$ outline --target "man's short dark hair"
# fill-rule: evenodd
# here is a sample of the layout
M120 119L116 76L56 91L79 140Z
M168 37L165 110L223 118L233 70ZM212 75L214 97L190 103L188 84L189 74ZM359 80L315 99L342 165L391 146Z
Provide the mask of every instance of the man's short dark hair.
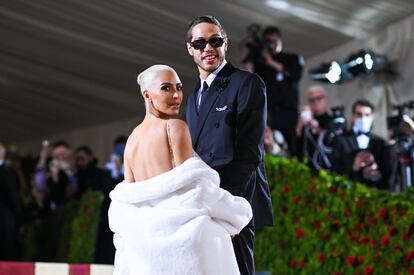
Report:
M62 146L68 149L70 149L70 147L68 143L66 141L62 140L60 140L56 141L53 145L53 149L58 148L56 147Z
M262 37L266 37L266 36L275 34L279 36L280 38L281 36L281 32L279 28L275 26L268 26L263 30Z
M93 152L91 148L87 145L83 145L79 146L76 150L76 152L80 152L81 151L85 153L86 155L91 156L93 155Z
M358 106L369 107L372 111L373 113L375 110L374 105L370 102L368 100L362 99L358 99L360 100L355 101L352 106L352 114L355 114L356 107Z
M208 15L203 15L195 18L190 24L187 31L187 42L191 42L192 40L192 31L193 27L201 23L209 23L218 26L223 37L223 38L227 38L227 36L226 32L221 24L214 16Z

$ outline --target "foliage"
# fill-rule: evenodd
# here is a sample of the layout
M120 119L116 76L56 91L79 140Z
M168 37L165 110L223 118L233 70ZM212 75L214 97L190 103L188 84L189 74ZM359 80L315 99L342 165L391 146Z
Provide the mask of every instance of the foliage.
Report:
M414 197L412 189L406 194L391 195L383 191L371 189L361 184L352 182L343 177L329 174L323 170L315 176L306 165L295 160L267 156L265 160L273 204L273 210L275 218L275 226L258 230L255 242L255 262L258 270L269 270L274 274L414 274Z

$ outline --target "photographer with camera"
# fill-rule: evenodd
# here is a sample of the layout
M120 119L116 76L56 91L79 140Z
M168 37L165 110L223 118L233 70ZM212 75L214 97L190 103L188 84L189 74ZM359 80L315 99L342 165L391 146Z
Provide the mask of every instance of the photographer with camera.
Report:
M311 86L308 90L308 105L302 106L298 121L296 128L297 145L296 146L296 155L300 158L307 158L312 169L319 170L322 168L329 169L330 167L329 156L330 152L329 144L326 144L325 135L331 124L332 117L328 111L328 98L325 89L321 86Z
M332 163L332 170L341 174L347 175L351 180L363 182L369 186L381 189L387 188L387 176L386 169L387 165L386 152L386 144L384 139L371 133L374 115L374 107L368 100L357 100L352 107L352 127L350 131L336 137L333 142Z
M397 111L397 115L388 117L387 122L390 136L389 147L389 158L390 160L388 168L390 172L389 185L390 192L405 191L410 187L414 185L414 122L408 111L414 111L414 101L410 101L405 103L393 106L393 109Z
M261 39L258 34L260 27L256 25L252 25L256 28L249 28L251 35L250 42L245 45L248 50L246 57L242 60L246 68L258 74L263 80L266 85L268 112L268 117L272 130L279 130L286 140L291 151L294 149L295 141L295 127L297 123L298 115L298 83L301 77L303 68L303 58L295 54L282 52L282 45L281 32L277 27L269 26L264 29Z

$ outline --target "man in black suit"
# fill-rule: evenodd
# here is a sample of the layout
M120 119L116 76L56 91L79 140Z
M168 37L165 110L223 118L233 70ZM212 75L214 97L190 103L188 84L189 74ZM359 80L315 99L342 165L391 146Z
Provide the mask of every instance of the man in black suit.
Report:
M266 124L266 96L264 83L257 75L237 69L225 60L225 54L228 44L226 32L217 19L211 16L199 16L192 21L187 32L187 46L188 52L193 58L199 70L200 78L194 91L187 99L186 106L186 117L190 130L194 149L204 161L219 173L221 180L221 187L236 195L244 197L251 203L253 211L253 219L239 234L233 238L233 245L241 274L253 274L254 270L253 251L253 240L256 227L273 225L271 201L263 163L264 149L264 131Z
M384 189L386 188L386 160L385 154L386 150L386 145L384 139L371 133L374 111L374 107L368 100L357 100L352 107L352 129L336 138L333 143L333 147L332 170L346 175L352 180L363 182L369 186Z

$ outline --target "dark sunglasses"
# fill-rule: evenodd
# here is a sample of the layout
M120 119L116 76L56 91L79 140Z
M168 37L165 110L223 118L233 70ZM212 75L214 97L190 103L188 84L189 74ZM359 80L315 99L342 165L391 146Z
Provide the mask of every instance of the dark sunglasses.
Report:
M217 48L222 46L224 42L224 38L220 37L213 37L208 40L202 39L197 40L190 42L190 44L193 48L197 50L201 50L205 48L207 45L207 43L214 48Z

